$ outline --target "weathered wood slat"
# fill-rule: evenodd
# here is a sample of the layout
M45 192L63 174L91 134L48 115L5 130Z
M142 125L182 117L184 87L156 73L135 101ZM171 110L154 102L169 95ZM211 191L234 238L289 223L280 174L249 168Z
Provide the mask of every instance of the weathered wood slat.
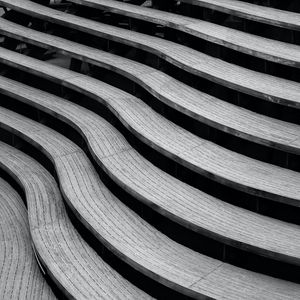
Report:
M139 99L125 92L93 78L65 69L1 48L0 53L0 61L61 84L84 94L107 106L126 127L140 139L151 147L188 168L221 183L242 191L291 205L300 206L300 174L296 172L258 161L228 150L213 143L200 138L169 121L154 111Z
M172 28L192 35L200 38L247 54L278 63L300 68L300 46L265 38L205 21L199 20L192 18L145 7L124 3L118 1L104 0L67 0L70 2L88 6L94 8L99 8L114 13L123 15Z
M0 32L8 36L69 55L73 57L108 69L114 71L131 79L145 88L161 101L175 109L195 119L221 130L257 143L265 145L291 153L300 154L300 126L285 122L254 113L208 95L190 87L171 77L164 73L140 63L89 47L54 36L46 34L21 26L9 21L0 18Z
M55 131L4 108L0 108L0 126L32 144L47 155L54 165L64 197L75 214L96 237L112 252L138 271L180 293L196 298L211 297L217 299L300 299L300 285L241 269L195 252L171 240L152 227L112 195L102 183L92 165L80 148ZM112 125L93 113L65 100L5 78L0 77L0 89L3 93L34 106L71 125L86 139L91 153L108 175L132 195L178 223L228 244L274 259L300 265L299 226L268 218L225 203L185 184L156 168L139 154ZM274 200L298 206L300 198L300 173L265 164L227 150L197 137L170 122L153 111L139 99L92 78L59 68L0 48L0 61L78 91L107 106L123 124L142 141L164 155L197 172L234 188ZM40 247L38 253L53 277L69 297L84 298L141 299L150 297L129 283L101 260L83 241L68 221L59 191L52 177L31 158L0 142L0 166L16 178L25 190L29 206L31 231L34 239ZM294 82L272 77L229 64L180 45L51 10L28 1L0 0L18 6L18 10L73 28L148 51L192 73L270 101L299 108L300 85ZM215 122L214 126L218 128L218 117L213 116L211 101L216 106L224 102L187 87L161 72L144 65L58 38L27 30L22 33L20 27L14 25L9 29L4 29L8 35L65 53L118 72L140 84L162 101L174 107L182 105L181 110L195 115L195 111L208 124ZM230 113L235 111L244 116L246 122L233 125L236 135L245 133L249 140L254 133L254 141L274 147L288 152L299 153L299 126L263 117L225 103ZM245 46L245 34L205 22L186 23L175 15L157 12L156 21L146 11L130 11L130 6L119 6L117 12L158 23L185 31L192 31L195 36L208 34L207 39L217 43L228 42L230 48ZM297 62L299 51L288 53L286 48L276 55L267 40L253 37L267 47L263 52L250 54L273 60L291 55L290 62ZM115 9L108 1L86 0L91 5L97 3ZM180 99L185 91L194 100L183 104ZM262 48L254 43L239 51L251 51ZM261 120L265 126L260 134L258 126L246 128ZM201 95L205 108L195 105ZM230 125L228 110L227 120L221 123ZM275 124L275 132L266 132ZM0 21L0 28L9 24ZM222 37L229 32L234 37ZM285 59L279 63L290 64ZM277 95L284 86L284 93Z
M92 232L107 245L113 251L127 262L154 279L192 297L199 298L206 296L218 299L250 299L254 297L258 299L297 299L300 295L300 285L241 269L197 253L172 241L154 229L109 193L99 179L93 167L84 154L73 144L61 135L46 127L1 107L0 118L2 126L24 137L30 142L36 146L40 145L55 165L63 194L71 207ZM58 238L61 244L59 249L66 251L70 248L70 239L75 243L78 237L66 220L65 213L59 193L52 177L31 159L20 152L0 142L0 166L9 171L24 185L28 199L31 222L31 231L38 251L42 258L45 250L49 260L54 255L52 243ZM78 253L60 253L57 261L53 261L61 273L68 272L71 268L65 264L64 258L70 263L77 264L82 256ZM91 276L89 284L96 283L99 288L100 281ZM46 242L52 244L42 250L41 245ZM113 290L124 298L121 292L113 286ZM97 262L92 262L89 267L97 268ZM37 203L38 197L44 197L44 201ZM79 274L83 275L86 270L82 268ZM82 287L79 283L74 288ZM75 273L70 276L75 279ZM65 149L69 149L68 155ZM84 248L83 242L80 247ZM61 148L63 152L59 154Z
M0 299L34 299L38 300L43 299L56 299L53 293L48 285L42 275L35 257L30 234L27 211L20 197L17 193L10 185L0 178Z
M80 299L146 299L150 298L123 278L102 260L82 239L72 225L67 216L59 190L52 176L40 165L31 158L17 150L1 142L0 143L0 167L10 173L22 186L26 193L29 217L30 231L37 253L51 276L58 285L69 298ZM36 290L43 287L36 286L32 294L28 299L46 299L50 298L45 290ZM26 292L25 287L30 293L30 285L22 287L23 292L22 296L9 298L4 297L0 299L23 299ZM16 281L11 291L13 296L18 292L17 285ZM5 277L11 274L5 269L0 274ZM7 282L4 277L0 283L0 287ZM17 249L17 245L14 245L15 249L11 254L16 254ZM32 266L32 261L29 265L27 258L28 268ZM27 122L21 122L18 124L21 126ZM23 251L28 251L28 245ZM57 147L61 146L58 142ZM36 292L37 298L34 298Z
M290 29L300 31L300 14L288 11L281 10L269 7L248 3L243 1L229 0L181 0L181 2L208 8L214 10L226 13L232 15L251 20L275 26Z
M300 264L300 227L256 214L223 202L187 185L162 171L150 163L131 147L122 135L106 121L94 113L82 107L47 93L0 76L0 91L23 102L48 113L74 127L86 140L92 154L101 166L113 180L132 195L158 212L196 232L207 235L223 243L242 248L272 258L295 264Z
M181 45L155 37L123 29L82 18L45 7L29 1L19 0L0 0L0 5L8 7L44 20L52 22L97 36L122 43L148 51L189 72L198 76L202 76L212 81L225 86L260 98L269 101L297 108L300 108L300 102L299 98L300 92L300 85L299 83L275 77L243 68L212 57Z

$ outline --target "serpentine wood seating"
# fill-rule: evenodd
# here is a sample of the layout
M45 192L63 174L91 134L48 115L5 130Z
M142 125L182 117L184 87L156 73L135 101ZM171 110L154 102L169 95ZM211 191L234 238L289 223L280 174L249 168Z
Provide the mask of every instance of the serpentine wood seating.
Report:
M192 230L209 236L233 247L239 247L275 259L300 265L300 227L256 214L244 209L228 204L187 185L162 171L150 163L135 151L115 128L102 118L89 110L63 99L4 77L0 77L0 92L41 110L65 122L76 129L88 143L90 151L97 162L115 182L135 197L160 213Z
M52 176L40 165L36 161L12 147L0 142L0 167L13 176L20 184L25 191L28 208L28 214L30 226L30 232L38 255L50 275L67 296L79 299L97 299L101 298L110 299L146 299L150 298L123 278L102 260L86 243L80 236L69 221L59 190ZM21 118L12 119L26 131L30 132L32 136L36 137L43 134L46 130L39 131L39 127L27 122ZM63 160L58 153L68 153L74 150L71 145L62 144L57 137L56 149L52 160ZM64 172L71 164L60 165L60 172ZM49 143L44 139L43 147L48 148ZM5 113L8 119L11 114L7 110ZM18 292L15 285L13 291ZM68 184L67 180L61 184ZM47 299L40 296L38 299ZM6 271L5 276L10 275Z
M136 32L100 23L48 8L26 0L0 0L0 5L10 8L43 20L56 23L77 30L135 47L152 53L176 66L193 74L204 77L212 81L238 91L269 101L297 108L300 108L300 84L296 82L283 79L257 72L220 60L179 44Z
M57 132L7 109L0 107L0 127L25 140L47 155L55 168L62 193L75 215L100 242L127 264L148 277L182 294L196 298L211 297L218 299L300 299L300 285L245 270L198 253L171 240L142 219L112 195L100 180L93 166L79 147ZM157 212L195 232L217 240L224 249L224 259L235 253L234 247L244 250L245 259L254 255L266 256L271 262L289 263L296 268L300 265L300 227L248 211L221 201L180 181L156 167L139 154L112 125L91 111L56 96L0 76L0 92L25 103L33 110L38 109L71 126L84 138L95 161L120 187ZM300 193L300 173L267 164L230 151L198 137L174 124L155 112L138 98L93 78L61 68L0 48L0 62L72 89L107 107L132 134L158 152L195 172L238 190L299 207ZM37 224L32 231L35 242L46 238L48 243L41 244L38 253L49 272L68 296L79 298L100 298L141 299L150 297L127 281L103 261L79 236L67 218L58 189L51 175L32 159L5 144L0 143L0 166L16 178L26 191L27 200L31 200L28 217ZM0 33L110 70L128 78L143 87L162 102L197 120L249 141L273 147L288 153L300 154L299 126L263 116L230 104L196 90L151 67L121 57L60 38L52 36L0 19ZM0 0L0 3L34 17L88 33L147 51L189 72L247 94L299 109L300 84L242 68L169 41L95 22L41 6L30 1ZM296 67L300 65L299 46L273 41L199 20L113 1L101 0L70 0L69 2L85 5L176 29L248 54ZM66 249L53 253L57 246L50 245L46 232L54 239L70 238L63 245ZM70 268L67 259L71 259L72 271L57 271L58 267ZM45 197L42 207L37 201L38 197ZM46 212L46 216L40 225L40 215ZM68 253L67 247L80 253ZM41 193L44 188L50 193ZM65 259L63 264L57 262Z
M40 271L32 248L27 211L20 197L17 193L10 185L0 178L0 271L0 299L34 299L38 300L43 299L55 299L55 297L47 284Z
M108 107L124 125L128 129L142 141L161 153L193 171L208 177L221 183L242 191L295 206L299 206L300 194L300 174L296 172L252 159L221 147L213 143L200 138L169 121L154 111L139 99L123 91L90 77L62 68L1 48L0 53L0 61L23 70L61 84L84 94Z
M264 116L239 107L205 94L186 85L162 72L140 63L89 47L64 39L51 35L46 34L21 26L9 21L0 18L0 33L17 39L63 53L70 56L114 71L132 80L145 88L157 98L164 103L181 112L195 119L221 130L246 139L250 141L265 145L291 153L300 154L300 126Z
M70 2L91 7L100 9L114 13L119 14L172 28L192 35L211 42L254 56L279 63L300 68L300 46L281 42L275 40L264 38L258 36L204 21L158 10L120 2L108 0L67 0Z
M23 138L43 151L55 165L62 192L68 204L92 232L112 251L141 272L166 285L184 294L197 298L205 296L226 299L246 299L254 296L258 299L296 299L300 297L300 285L241 269L195 252L174 242L156 230L129 209L111 194L101 182L93 167L82 151L74 144L56 132L42 125L4 108L0 108L0 122L2 127ZM78 253L66 253L70 248L70 243L82 253L86 248L69 223L65 213L58 189L52 177L32 159L9 146L0 142L0 166L17 178L25 188L29 209L29 216L31 220L33 238L38 253L46 265L55 264L55 268L50 270L51 274L58 270L56 277L62 277L71 266L65 267L63 259L68 257L68 262L74 267L79 268L77 273L72 272L72 280L89 271L79 266L79 261L82 256ZM110 292L115 292L115 298L119 295L124 299L124 293L128 292L128 297L139 299L143 296L125 286L120 290L110 284ZM103 288L104 283L100 285L106 278L97 278L96 274L87 282L95 288ZM98 257L98 261L90 262L89 268L105 267ZM54 235L60 242L60 253L53 250ZM84 288L82 283L73 281L75 289ZM36 200L40 197L44 198L38 205ZM57 255L53 261L53 254ZM86 260L91 256L87 255Z
M241 1L231 0L180 0L182 2L203 7L207 8L228 14L255 21L267 24L274 26L285 28L300 31L300 14L298 13L290 12L269 7L254 4Z

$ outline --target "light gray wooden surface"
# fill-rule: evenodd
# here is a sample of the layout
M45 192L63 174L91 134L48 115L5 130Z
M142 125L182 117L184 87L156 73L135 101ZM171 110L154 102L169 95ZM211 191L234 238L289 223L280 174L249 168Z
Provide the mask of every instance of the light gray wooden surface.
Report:
M284 28L296 30L300 31L300 14L298 13L282 10L246 2L234 0L181 0L181 2L208 8L225 13L247 19L267 24Z
M69 55L75 58L109 69L127 77L148 90L152 94L159 100L177 110L193 118L223 131L254 142L276 148L291 153L300 154L300 126L258 114L235 105L223 101L194 89L162 72L140 63L109 53L51 35L46 34L21 26L9 21L0 18L0 32L11 37Z
M89 20L42 6L27 0L0 0L0 5L2 5L47 21L53 22L58 24L97 36L102 37L151 52L174 65L195 75L204 77L207 79L235 90L258 97L265 100L297 108L300 108L300 84L295 82L257 72L235 65L228 63L179 44L155 37Z
M0 167L12 175L20 184L25 189L27 203L30 228L30 232L37 252L41 260L44 264L50 275L67 296L68 298L79 299L146 299L150 298L122 277L101 259L94 250L93 251L79 235L70 222L66 213L59 190L52 176L40 165L36 161L19 151L1 142L0 143ZM30 132L34 136L39 134L38 127L31 126L24 120L15 118L14 121L26 131ZM72 151L72 146L62 145L59 143L56 144L57 149L56 153L67 153L67 151ZM37 299L47 299L47 293L44 298L41 290L40 295ZM18 292L16 284L10 291ZM11 275L7 271L3 271L3 276ZM47 142L42 147L47 148ZM9 111L5 116L9 118ZM22 295L19 299L24 299ZM27 286L23 286L23 291L26 287ZM14 297L10 299L18 299Z
M18 299L37 300L56 299L53 293L43 277L35 257L29 227L27 210L19 194L6 182L0 178L0 299L13 300Z
M209 236L223 243L262 255L294 264L300 264L300 227L295 225L272 219L226 203L204 193L178 180L157 168L141 156L138 152L134 150L120 133L106 121L94 113L84 108L66 100L6 78L0 76L0 92L41 110L65 122L77 130L88 143L90 151L100 165L113 180L132 195L158 212L192 230Z
M211 42L254 56L258 57L278 63L292 66L300 68L300 46L265 38L209 22L154 9L110 0L67 0L70 2L88 6L94 8L99 8L114 13L123 15L134 18L139 19L161 25L181 31Z
M169 121L154 111L139 99L121 90L93 78L62 68L1 48L0 53L0 61L59 83L84 94L107 106L125 126L142 141L161 153L194 171L226 185L242 191L285 203L290 205L299 206L300 194L300 173L255 160L226 149L206 140L200 138Z
M61 135L47 127L6 109L0 107L0 120L1 126L26 140L42 150L53 161L59 180L62 193L68 203L77 215L96 236L112 251L136 269L166 285L180 292L199 299L204 296L213 297L217 299L297 299L300 295L300 285L238 268L195 252L171 240L156 230L129 209L109 192L100 180L92 165L81 150L77 146ZM88 269L83 267L80 263L86 249L82 240L80 245L78 235L68 222L62 203L59 192L53 179L47 172L28 157L0 142L0 166L14 174L24 186L28 200L31 231L37 250L41 257L47 259L46 265L54 264L53 269L58 270L57 276L61 277L72 271L71 282L84 274L93 268L104 267L98 262L90 262ZM85 288L89 290L92 282L94 287L103 288L102 282L106 279L91 276L89 281L84 286L79 280L75 288ZM55 238L60 241L60 253L54 250ZM114 287L113 291L124 299L123 293L128 290L118 290ZM73 274L71 266L78 267L80 272ZM67 251L77 249L81 254ZM70 248L70 244L77 243L77 247ZM36 202L42 196L44 201ZM56 254L54 262L52 254ZM142 299L140 294L136 299ZM135 298L131 295L129 299Z

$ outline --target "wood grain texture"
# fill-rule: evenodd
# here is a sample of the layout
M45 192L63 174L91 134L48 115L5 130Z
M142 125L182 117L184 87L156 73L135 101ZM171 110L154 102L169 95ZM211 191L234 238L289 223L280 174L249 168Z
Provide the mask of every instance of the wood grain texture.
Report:
M4 108L0 108L0 122L2 126L30 142L35 146L41 148L55 164L62 192L65 199L78 217L84 222L88 229L112 251L123 260L148 276L180 292L197 297L201 296L197 291L189 288L192 284L208 274L223 263L199 254L174 242L152 227L113 196L100 180L96 172L84 153L74 144L63 136L48 128ZM77 275L81 275L84 270L80 270ZM88 265L98 265L94 262ZM41 175L39 180L44 181ZM141 299L137 297L133 299Z
M300 227L260 215L223 202L196 189L174 178L153 165L132 148L121 134L105 120L94 113L82 107L47 93L0 76L0 91L8 95L43 111L67 123L77 130L87 142L91 153L99 164L114 181L136 198L172 220L194 231L211 237L223 243L275 259L300 265Z
M282 10L277 9L246 2L233 0L181 0L181 2L208 8L214 10L222 12L250 20L259 22L279 27L300 31L300 14L298 13Z
M93 21L55 10L42 6L27 0L0 0L0 5L2 5L47 21L53 22L58 24L84 32L145 50L158 56L174 65L195 75L204 77L207 79L235 90L258 97L265 100L296 108L300 108L300 84L296 82L283 79L257 72L235 65L228 63L179 44L136 32L127 30Z
M29 227L27 211L20 197L17 193L10 185L0 178L0 299L34 299L39 300L56 299L53 293L40 272L38 264L35 258Z
M300 154L300 126L258 114L231 104L194 89L164 73L150 67L116 55L105 52L60 38L55 36L42 33L16 24L0 18L0 32L8 36L69 55L73 57L116 72L132 80L146 89L159 100L177 110L199 121L207 124L223 131L254 142L295 154Z
M52 176L40 165L31 158L17 150L5 144L0 141L0 167L12 175L25 190L29 214L30 233L39 257L44 264L50 275L68 297L74 299L146 299L150 298L123 278L102 260L82 239L72 225L67 216L59 190ZM29 294L27 299L48 299L52 298L36 282L31 295L30 287L23 286L22 292ZM0 299L25 299L23 293L19 298L15 297L19 291L17 283L20 276L16 274L14 287L8 286L13 297ZM11 278L13 270L10 271L6 268L1 272L2 276ZM12 254L17 254L19 248L15 244ZM27 259L27 269L32 266L33 262ZM8 281L1 281L0 287ZM23 251L28 251L28 245ZM25 279L26 268L23 275ZM34 283L34 277L30 279ZM19 262L21 269L21 258ZM4 267L8 266L7 261Z
M254 56L274 62L299 68L300 66L300 46L282 42L258 36L223 26L192 18L136 5L124 3L118 1L104 0L67 0L70 2L95 8L103 9L110 12L158 24L184 32L208 41L214 43ZM300 25L300 16L299 18L299 23Z
M200 138L169 121L154 111L139 99L125 92L93 78L74 72L1 48L0 53L0 61L13 66L60 83L74 90L78 91L107 106L126 127L142 141L154 149L197 173L239 190L295 206L300 206L300 173L252 159L221 147L213 143Z
M59 134L48 128L4 108L0 108L0 114L1 124L19 135L24 136L34 145L43 145L43 150L55 164L62 192L71 207L93 233L107 245L109 249L140 271L166 285L194 298L211 297L218 299L297 299L300 295L300 285L244 270L200 254L178 244L163 235L130 210L110 193L101 182L92 165L80 149L74 151L75 145ZM39 254L49 260L60 250L59 254L52 263L58 268L61 275L67 273L75 280L77 274L83 276L88 270L81 267L79 274L72 272L71 266L75 264L78 268L85 249L83 241L79 247L70 247L69 243L75 243L79 237L68 222L62 203L59 192L51 176L31 159L20 152L0 142L0 166L15 175L24 187L28 199L31 231ZM91 276L88 284L103 288L102 282ZM98 263L94 262L88 265L90 269L99 267ZM115 293L123 297L124 290L118 290L114 287ZM79 281L73 288L79 289L83 286ZM57 238L60 242L59 249L55 247ZM64 153L66 148L72 151L68 154ZM62 155L57 154L62 146ZM44 242L49 243L47 247L43 247ZM36 201L42 196L44 201ZM74 253L76 248L80 253ZM32 124L32 130L28 131Z

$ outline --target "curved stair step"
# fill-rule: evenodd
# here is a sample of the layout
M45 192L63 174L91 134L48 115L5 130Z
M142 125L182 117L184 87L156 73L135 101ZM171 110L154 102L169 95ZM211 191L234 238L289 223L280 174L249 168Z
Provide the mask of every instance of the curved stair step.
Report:
M63 53L77 59L91 63L108 69L125 76L145 88L153 95L162 102L194 119L207 124L225 132L254 142L285 151L289 153L300 154L300 126L258 114L223 101L194 89L162 72L147 66L122 57L60 38L55 36L42 33L0 18L0 32L11 37L40 46Z
M296 13L255 4L242 1L230 0L181 0L181 2L199 6L207 8L228 14L255 21L275 26L300 31L300 14Z
M98 163L114 181L133 196L163 215L193 231L209 236L225 244L240 248L264 256L293 264L300 265L300 226L287 223L263 216L221 201L190 186L165 173L142 157L111 124L92 112L71 102L42 91L0 76L0 91L7 95L43 111L61 120L76 129L83 137L87 141L90 151Z
M0 53L0 61L48 79L80 92L103 104L109 108L123 124L127 128L142 141L157 151L195 172L233 188L248 193L290 205L300 207L300 173L252 159L221 147L213 143L200 138L169 121L154 111L139 99L121 90L93 78L62 68L1 48Z
M0 178L0 299L34 299L38 300L43 299L56 299L53 293L43 277L35 257L31 239L27 212L26 208L17 192L6 182Z
M146 51L154 54L174 65L195 75L203 77L214 82L235 90L269 101L296 108L300 108L300 84L295 82L272 76L257 72L225 62L179 44L136 32L107 25L45 7L27 0L0 0L0 5L13 9L32 16L38 18L100 37L129 45Z
M174 242L156 230L129 209L112 195L101 182L92 165L78 147L56 132L44 126L6 109L0 108L2 126L21 136L37 147L41 148L54 163L64 197L73 210L96 236L113 252L144 274L184 294L195 298L208 297L213 297L217 299L250 299L254 294L261 299L294 299L300 296L300 285L238 268L195 252ZM43 173L33 171L26 163L29 158L23 155L17 159L16 152L20 155L19 150L12 151L11 147L6 146L5 155L0 156L0 165L14 173L24 185L28 186L27 180L43 183L48 180ZM36 207L30 215L43 222L42 230L39 225L32 232L34 241L36 234L44 233L48 235L49 227L54 225L58 221L65 222L65 218L56 216L57 220L49 219L45 222L41 215L45 215L42 210L38 212ZM62 201L52 202L52 210L56 211L59 202L62 206ZM40 245L36 245L37 251L41 254ZM51 190L51 197L59 195ZM46 236L46 241L53 241L50 237ZM29 174L23 174L30 169ZM5 146L1 143L1 150ZM73 233L70 238L75 239ZM34 161L30 159L30 165ZM44 196L50 196L46 192ZM91 265L96 267L95 263Z
M149 299L151 298L139 290L122 277L102 260L82 239L72 225L67 216L59 190L52 176L40 165L36 161L12 147L0 142L0 167L6 171L17 180L25 191L28 208L30 231L37 254L52 278L64 292L68 298L83 299L97 299L101 298L110 299ZM45 297L40 297L37 299L46 299L47 295L45 292ZM12 291L17 292L16 284ZM5 276L10 275L5 272ZM26 129L30 130L27 125Z
M145 21L164 26L192 35L204 40L253 56L278 63L299 68L300 66L300 46L266 38L244 32L209 22L177 14L162 11L155 9L124 3L118 1L104 0L67 0L70 2L97 9L99 9Z

